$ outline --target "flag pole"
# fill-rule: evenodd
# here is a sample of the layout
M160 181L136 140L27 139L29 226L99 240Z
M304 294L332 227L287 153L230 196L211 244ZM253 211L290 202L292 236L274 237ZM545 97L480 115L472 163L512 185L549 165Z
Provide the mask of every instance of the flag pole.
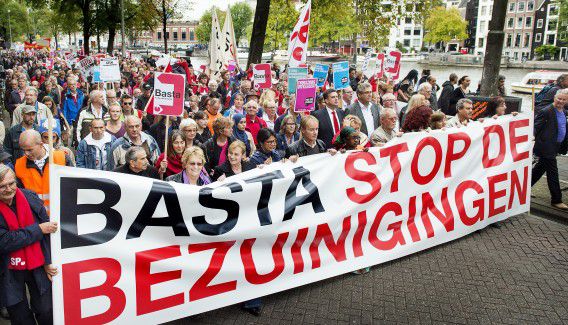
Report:
M49 165L53 167L54 161L54 157L53 153L54 149L53 144L53 115L51 111L48 107L47 112L48 132L49 141L48 139L49 154Z
M164 155L164 159L168 160L167 159L168 155L168 151L169 125L169 115L167 115L165 125L166 125L165 134L165 138Z

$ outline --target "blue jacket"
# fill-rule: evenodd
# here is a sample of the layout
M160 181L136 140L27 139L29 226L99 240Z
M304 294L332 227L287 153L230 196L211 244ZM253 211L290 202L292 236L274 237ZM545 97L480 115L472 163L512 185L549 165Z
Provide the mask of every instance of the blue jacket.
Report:
M49 221L49 217L44 207L43 201L33 192L25 189L21 189L25 196L29 204L36 222L32 225L15 231L10 231L4 218L1 214L0 217L0 306L12 306L26 299L25 293L17 289L20 285L17 284L12 272L8 269L10 256L11 252L15 251L39 241L45 260L45 265L51 264L49 236L43 234L39 226L40 223ZM37 286L39 290L40 294L45 294L51 286L51 281L49 280L42 266L31 271L32 272Z
M257 166L264 163L268 158L272 158L272 162L277 162L281 160L282 158L279 153L275 150L274 150L269 153L265 153L260 150L256 150L250 158L249 161L255 165L256 166Z
M534 132L535 138L534 155L544 158L555 158L559 154L566 154L568 150L568 131L559 148L557 144L558 130L558 121L556 115L555 109L551 104L549 106L539 111L535 117L534 124ZM567 127L568 129L568 122L566 119ZM566 111L563 112L566 116Z
M277 133L277 150L280 156L283 157L285 156L286 150L288 148L288 144L287 144L285 135L282 133ZM301 133L297 132L293 135L292 143L291 144L299 140L300 138L300 134Z
M93 142L92 134L88 134L83 140L81 140L78 146L76 154L76 163L77 167L90 169L107 170L112 170L108 164L109 159L107 158L112 157L112 153L111 148L116 139L113 135L105 132L103 138L105 142L104 149L106 155L106 159L102 159L102 152ZM97 159L100 161L99 168L97 168Z
M79 112L83 106L83 104L85 97L83 93L80 89L77 89L77 93L78 95L76 104L72 97L70 90L67 91L61 100L62 101L63 113L66 119L71 126L78 117Z

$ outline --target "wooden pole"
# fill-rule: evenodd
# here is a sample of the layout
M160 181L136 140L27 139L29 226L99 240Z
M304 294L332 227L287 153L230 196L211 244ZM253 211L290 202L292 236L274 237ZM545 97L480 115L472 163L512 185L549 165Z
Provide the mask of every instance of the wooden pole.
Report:
M53 153L54 149L53 144L53 124L54 122L53 115L50 109L47 109L48 134L49 140L48 139L49 153L49 161L50 169L52 165L53 167L54 161L54 157Z
M165 140L164 155L164 159L168 160L167 159L168 155L168 151L169 125L169 116L166 116L166 120L165 124L166 128L165 133Z
M534 113L535 107L535 88L533 84L532 89L532 110Z

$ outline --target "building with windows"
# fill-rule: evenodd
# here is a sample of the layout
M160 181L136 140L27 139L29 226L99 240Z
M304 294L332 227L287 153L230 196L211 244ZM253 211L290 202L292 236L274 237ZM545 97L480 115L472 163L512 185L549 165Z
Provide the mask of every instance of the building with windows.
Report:
M194 21L173 21L168 23L165 35L164 34L161 25L153 31L143 31L139 33L136 42L136 46L147 47L161 47L164 43L164 37L167 37L168 48L175 49L186 49L190 46L198 43L195 32L198 22Z
M531 59L533 46L532 45L534 35L533 35L535 20L535 14L538 4L544 2L541 0L508 0L507 9L504 29L505 35L503 54L515 62Z
M410 52L418 52L422 49L423 43L423 36L424 34L422 25L415 20L411 18L399 18L395 27L391 28L389 39L389 48L396 48L398 43L399 44Z
M553 45L560 48L559 57L564 60L568 60L568 45L566 42L562 42L558 37L559 31L566 30L567 26L560 26L559 19L559 5L558 1L548 0L541 0L536 8L535 15L535 22L533 30L534 38L532 43L533 53L535 49L543 45Z
M484 54L489 26L489 22L491 18L493 7L493 0L477 0L478 2L477 10L476 29L476 36L475 41L474 54Z

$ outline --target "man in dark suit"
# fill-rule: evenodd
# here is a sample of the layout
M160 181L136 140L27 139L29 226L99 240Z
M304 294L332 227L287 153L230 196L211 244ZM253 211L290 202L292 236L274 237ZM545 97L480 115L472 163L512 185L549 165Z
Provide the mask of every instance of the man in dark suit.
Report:
M336 90L332 89L328 89L323 94L324 103L325 107L313 112L312 115L318 119L319 123L318 139L322 140L327 148L332 148L332 140L335 134L340 131L342 122L346 113L339 109L339 96Z
M562 195L560 187L558 169L556 156L559 154L566 154L568 150L568 126L567 113L564 108L568 103L568 88L557 91L552 104L538 112L534 122L534 132L535 138L534 155L538 158L538 162L533 166L531 185L532 186L546 173L549 190L551 194L551 203L553 207L564 210L568 210L568 205L562 202Z
M18 82L17 89L14 89L10 95L10 97L8 100L8 104L7 109L11 116L16 107L24 101L25 93L27 86L27 81L23 75L18 78Z
M371 102L372 96L372 87L370 83L365 82L359 84L357 90L357 95L358 101L356 102L349 108L348 113L356 116L360 119L362 123L360 131L370 137L374 130L380 126L380 114L381 106Z

